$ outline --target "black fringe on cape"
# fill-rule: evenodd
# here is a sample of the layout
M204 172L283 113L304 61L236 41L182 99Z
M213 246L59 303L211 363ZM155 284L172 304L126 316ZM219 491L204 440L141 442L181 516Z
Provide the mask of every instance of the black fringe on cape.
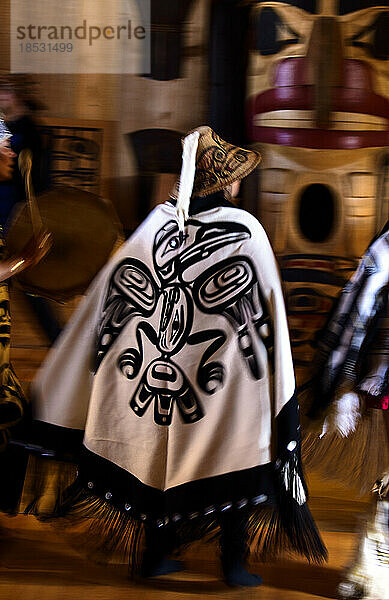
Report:
M71 485L67 485L75 471L74 464L64 476L64 463L58 464L61 474L57 479L57 495L48 502L43 502L40 494L44 493L44 481L39 482L37 474L45 465L51 469L52 461L38 459L42 464L34 474L34 487L39 493L24 509L25 514L32 514L68 532L71 544L86 553L91 558L99 562L128 562L131 576L139 575L144 545L145 526L167 528L174 540L173 554L180 554L191 542L202 539L209 541L220 538L220 523L227 512L245 513L248 517L247 538L253 553L261 560L274 560L283 552L296 552L306 557L309 562L321 562L327 559L327 553L306 502L299 504L291 493L296 476L302 472L294 453L290 459L289 480L286 484L282 469L279 465L277 478L279 485L278 497L269 502L258 497L206 508L183 515L174 514L163 520L149 521L147 516L136 512L126 504L124 509L114 504L111 499L97 496L77 477ZM52 471L49 479L54 477Z

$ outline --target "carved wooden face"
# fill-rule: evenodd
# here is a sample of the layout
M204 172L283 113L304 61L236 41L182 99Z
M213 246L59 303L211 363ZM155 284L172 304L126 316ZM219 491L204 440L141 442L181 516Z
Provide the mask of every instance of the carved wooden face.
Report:
M258 200L258 215L270 238L281 265L286 293L289 323L297 378L300 383L307 378L314 353L314 334L324 326L331 305L372 238L386 221L389 208L389 158L385 155L389 142L389 2L374 0L286 0L256 3L252 9L252 31L248 78L247 121L249 137L262 153Z
M291 0L285 1L259 2L253 6L251 48L249 62L247 123L251 141L305 148L328 149L351 149L388 146L389 142L389 1L368 0Z

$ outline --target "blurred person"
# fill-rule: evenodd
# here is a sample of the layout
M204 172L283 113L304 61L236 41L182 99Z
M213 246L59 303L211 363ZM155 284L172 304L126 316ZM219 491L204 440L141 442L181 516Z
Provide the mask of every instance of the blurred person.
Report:
M33 408L42 446L60 456L65 452L76 455L78 476L69 488L60 490L54 515L78 521L83 515L105 553L120 544L129 551L131 569L137 571L144 533L145 545L140 568L141 576L152 577L180 570L183 565L168 557L190 542L217 533L220 537L222 571L227 585L258 586L262 577L248 572L246 564L251 542L260 557L276 556L281 550L292 549L312 560L320 561L327 555L307 505L307 491L301 467L298 407L286 316L280 280L272 249L261 225L253 216L233 205L229 198L238 192L239 182L258 165L260 154L225 143L210 127L203 126L189 133L183 140L183 162L179 185L171 199L157 206L102 270L46 360L33 386ZM30 512L38 514L40 482L36 476L37 496L30 499Z
M7 127L11 133L10 145L17 158L23 149L30 149L33 158L31 174L34 191L38 193L46 189L49 185L48 169L44 167L44 161L39 132L32 115L42 106L35 96L34 91L34 81L24 75L9 75L0 77L0 109ZM0 183L0 224L6 230L16 204L25 201L25 183L17 163L15 160L11 179ZM26 293L26 297L39 322L51 343L53 343L60 332L61 327L48 301L38 296Z
M16 462L14 453L9 453L8 445L12 432L21 422L27 411L27 403L22 389L10 362L10 335L11 323L7 280L0 280L0 287L0 474L1 486L0 507L5 510L13 510L21 491L25 460L19 455ZM12 177L15 155L9 145L10 133L1 119L0 121L0 182L7 181ZM0 227L0 271L3 265L4 245L1 226ZM12 490L8 485L11 470L13 479Z
M31 150L33 157L32 177L34 189L38 192L46 187L45 182L41 181L40 165L41 151L40 136L32 115L40 106L32 94L32 82L24 76L16 75L0 76L0 110L7 127L11 133L10 144L17 157L21 151L26 148ZM13 167L12 177L0 184L0 216L1 226L5 227L14 207L17 203L25 200L25 191L24 182L16 161Z
M8 288L7 281L1 281L0 284L0 449L5 448L9 435L9 428L21 420L24 413L25 405L25 399L19 383L10 363L10 318ZM10 179L12 175L15 157L15 153L11 149L9 143L10 134L3 121L0 120L0 181L2 182ZM4 253L4 243L0 226L0 261Z
M27 456L23 448L10 446L9 441L25 432L30 423L30 414L29 407L20 384L10 362L10 331L11 325L8 288L9 278L18 272L36 264L45 254L48 250L48 233L42 230L37 236L33 236L26 245L20 255L4 257L5 245L0 224L0 479L1 483L0 502L0 509L7 512L14 513L17 509L24 481ZM7 181L12 177L16 155L10 147L10 139L11 135L4 122L0 119L0 182Z
M370 514L362 530L355 557L338 589L339 595L344 598L365 598L389 600L389 338L389 221L382 231L372 242L362 258L356 271L344 288L331 317L320 337L316 361L316 373L309 390L312 400L308 415L318 424L319 434L312 433L306 437L304 453L309 464L324 475L336 479L355 488L362 494L372 490L374 495Z

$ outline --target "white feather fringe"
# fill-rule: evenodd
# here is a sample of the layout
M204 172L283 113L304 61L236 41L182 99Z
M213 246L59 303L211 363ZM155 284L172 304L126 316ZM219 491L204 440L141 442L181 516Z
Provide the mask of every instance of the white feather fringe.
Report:
M320 437L323 437L327 433L337 433L342 437L347 437L354 432L361 417L361 409L359 395L353 392L346 392L339 396L335 401L331 412L324 421L322 432Z
M177 203L176 208L179 227L180 231L184 230L185 221L188 219L189 213L189 206L193 188L196 166L196 156L199 138L200 134L197 130L184 138L183 144L182 165L180 177Z

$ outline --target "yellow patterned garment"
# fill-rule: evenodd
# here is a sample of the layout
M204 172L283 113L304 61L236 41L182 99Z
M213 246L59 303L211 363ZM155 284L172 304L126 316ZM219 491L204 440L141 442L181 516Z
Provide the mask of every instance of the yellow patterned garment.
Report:
M17 424L23 416L26 404L26 401L22 389L10 363L10 331L11 327L9 303L8 285L6 281L0 284L0 451L4 449L10 436L9 428ZM4 252L4 242L1 236L2 232L0 227L0 260Z

